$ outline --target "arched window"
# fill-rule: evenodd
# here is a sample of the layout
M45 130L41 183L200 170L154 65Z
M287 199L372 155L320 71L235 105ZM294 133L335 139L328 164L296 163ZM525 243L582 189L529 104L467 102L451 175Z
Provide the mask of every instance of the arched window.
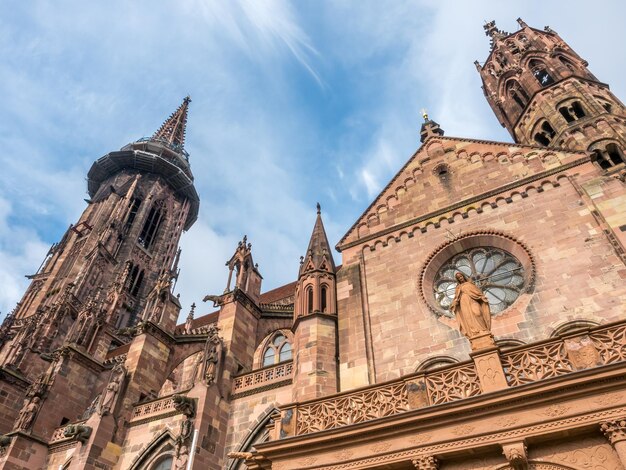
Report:
M542 62L538 60L532 60L529 65L532 72L535 77L542 87L550 86L555 81L549 73L546 66Z
M262 366L265 367L269 366L292 359L292 348L286 336L279 332L267 346L263 354L263 362Z
M519 84L516 80L512 79L506 82L506 95L515 101L521 109L524 109L529 99L527 94L523 88Z
M566 58L562 56L559 56L558 58L563 65L571 71L573 72L575 71L575 67L573 63L569 60Z
M150 211L142 229L139 236L138 241L144 248L149 249L152 245L154 241L159 228L163 218L162 216L162 212L157 206L153 206Z
M614 143L609 143L603 148L598 148L593 151L594 160L598 163L601 168L607 170L615 166L626 162L626 159L621 149Z
M321 287L321 300L320 298L321 305L321 309L320 307L321 312L327 312L328 306L328 292L327 285L326 287L325 285Z
M560 107L559 111L564 118L565 118L568 123L575 121L585 116L585 113L580 102L574 101L568 105Z
M540 145L548 146L556 134L552 127L547 121L543 121L540 126L538 126L537 130L534 136L534 140Z
M312 313L313 311L314 300L312 287L309 287L306 292L307 293L306 297L307 301L307 310L306 308L307 313Z
M600 96L594 95L594 96L600 103L608 114L612 112L612 105L606 100Z
M171 470L172 468L173 462L173 458L169 456L161 460L153 466L151 470Z

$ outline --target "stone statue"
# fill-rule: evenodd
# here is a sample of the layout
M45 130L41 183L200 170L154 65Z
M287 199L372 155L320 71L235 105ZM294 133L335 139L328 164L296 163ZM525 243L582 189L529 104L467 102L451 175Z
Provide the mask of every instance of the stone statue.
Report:
M111 377L103 393L102 399L100 403L99 414L103 416L110 413L113 409L121 387L122 381L125 375L125 369L119 364L112 370Z
M480 335L491 333L491 315L488 300L482 291L461 272L456 272L455 277L458 282L455 292L454 298L450 306L450 310L454 313L460 326L460 330L464 335L470 339Z
M186 469L189 456L189 451L187 445L181 444L178 448L176 453L176 457L173 468L175 470L184 470Z
M25 400L23 408L20 411L14 427L15 430L25 431L29 430L33 423L35 417L40 407L40 398L36 396L31 400Z
M219 367L222 353L222 342L216 330L214 330L207 340L205 351L206 363L206 369L204 377L207 385L211 385L217 380Z

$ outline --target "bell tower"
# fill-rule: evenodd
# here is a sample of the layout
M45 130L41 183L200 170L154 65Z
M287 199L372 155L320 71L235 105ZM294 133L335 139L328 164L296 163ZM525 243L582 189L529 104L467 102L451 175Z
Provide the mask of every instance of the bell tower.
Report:
M531 27L518 18L519 30L511 34L498 29L493 21L484 25L486 35L490 37L491 50L485 64L475 63L481 77L486 98L503 127L507 129L517 143L592 152L596 162L603 169L623 168L626 161L626 114L623 104L610 90L608 85L598 80L587 68L588 63L577 54L555 31L548 27L540 30Z
M95 161L88 173L88 195L87 206L77 222L69 226L59 243L54 244L38 272L30 276L31 283L12 314L8 316L0 331L3 345L0 351L0 364L29 378L41 372L47 366L39 358L67 344L102 362L108 350L122 344L117 332L121 328L131 326L141 320L149 320L167 331L174 328L180 307L178 300L171 293L171 284L177 277L179 253L178 244L182 232L190 228L198 215L199 199L194 187L188 153L184 150L185 130L190 99L188 96L154 135L132 143Z

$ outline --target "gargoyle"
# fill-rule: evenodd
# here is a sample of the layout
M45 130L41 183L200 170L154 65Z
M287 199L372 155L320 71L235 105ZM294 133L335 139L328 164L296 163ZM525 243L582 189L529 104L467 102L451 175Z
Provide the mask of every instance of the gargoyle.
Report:
M84 444L90 437L92 432L92 428L88 426L82 425L68 425L64 430L64 437L72 438Z
M124 328L118 329L116 333L121 336L135 336L138 330L137 327L126 327Z
M183 395L177 394L173 396L174 406L176 410L180 412L184 415L190 418L195 417L196 411L196 401L193 399Z
M213 303L213 308L218 307L221 300L221 296L215 295L207 295L203 298L203 302L212 301Z

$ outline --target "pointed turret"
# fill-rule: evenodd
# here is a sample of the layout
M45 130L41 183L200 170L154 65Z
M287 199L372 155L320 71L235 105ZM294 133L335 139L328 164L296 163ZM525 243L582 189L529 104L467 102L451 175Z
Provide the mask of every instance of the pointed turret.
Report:
M303 257L299 273L299 276L312 271L322 271L335 273L335 266L331 250L324 227L321 215L321 207L318 202L317 207L317 217L309 243L305 257Z
M171 147L183 149L184 145L188 112L188 108L191 98L187 95L175 112L170 115L170 116L154 134L151 139L156 141L167 142Z
M294 322L292 330L294 334L294 351L293 400L298 401L311 399L337 392L337 309L336 270L331 251L321 216L321 208L318 202L316 219L306 254L301 260L298 281L296 285L294 304Z

